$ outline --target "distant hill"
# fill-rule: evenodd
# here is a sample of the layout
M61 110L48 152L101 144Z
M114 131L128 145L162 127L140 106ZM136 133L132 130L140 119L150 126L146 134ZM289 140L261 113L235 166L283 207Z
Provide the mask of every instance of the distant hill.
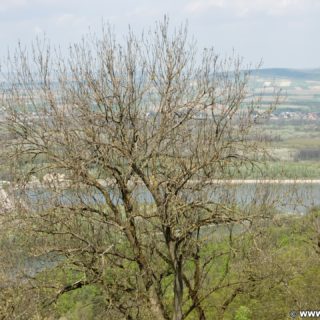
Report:
M268 68L264 69L257 69L252 71L252 75L261 77L266 78L284 78L302 80L309 80L320 81L320 68L318 69L299 69L279 68Z

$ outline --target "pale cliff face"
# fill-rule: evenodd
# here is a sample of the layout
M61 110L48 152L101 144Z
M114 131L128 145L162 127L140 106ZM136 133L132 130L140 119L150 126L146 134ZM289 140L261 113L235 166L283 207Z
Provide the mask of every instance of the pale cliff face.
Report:
M11 200L10 200L8 195L7 192L0 187L0 213L11 209L13 208L13 204Z

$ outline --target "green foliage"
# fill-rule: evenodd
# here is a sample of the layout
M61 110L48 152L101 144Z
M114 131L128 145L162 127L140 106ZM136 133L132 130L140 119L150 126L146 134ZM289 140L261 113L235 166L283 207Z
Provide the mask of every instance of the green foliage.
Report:
M251 312L249 308L245 306L240 306L236 312L234 320L251 320Z
M56 305L56 310L59 316L67 317L68 320L76 320L80 319L91 320L97 319L101 310L103 306L103 296L100 289L93 285L88 285L77 290L66 293L59 298Z
M306 216L294 216L281 218L277 225L270 226L260 240L264 243L263 254L264 260L254 265L256 274L267 274L266 271L270 271L269 276L264 280L252 287L251 290L240 295L236 298L226 314L224 319L232 319L228 316L235 310L236 319L247 319L239 317L246 311L241 307L245 304L247 308L251 311L250 315L252 319L286 319L290 310L311 309L315 309L320 297L320 271L317 266L319 262L319 257L317 251L317 238L319 234L318 226L320 210L315 208L309 212Z

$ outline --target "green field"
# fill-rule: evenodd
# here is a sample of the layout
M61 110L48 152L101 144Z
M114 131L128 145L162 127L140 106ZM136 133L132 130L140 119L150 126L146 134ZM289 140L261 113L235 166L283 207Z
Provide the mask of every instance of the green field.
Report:
M320 70L316 69L312 70L276 69L253 70L253 77L251 81L251 86L255 93L262 92L262 106L267 107L273 100L274 92L279 92L280 98L280 102L274 111L272 119L262 124L261 128L265 136L270 137L271 142L268 144L267 149L271 157L264 168L264 173L267 177L288 178L320 178ZM255 172L252 173L248 172L248 176L260 176ZM289 116L285 114L289 112Z

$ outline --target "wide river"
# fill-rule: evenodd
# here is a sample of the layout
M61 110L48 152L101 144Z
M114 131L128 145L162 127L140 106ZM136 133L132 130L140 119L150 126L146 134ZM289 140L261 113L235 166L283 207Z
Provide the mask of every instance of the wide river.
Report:
M272 205L281 212L290 213L306 213L311 207L320 206L320 180L262 180L258 181L252 180L233 180L228 182L224 181L214 182L209 186L201 190L201 192L187 192L183 195L188 202L200 197L206 200L222 203L236 203L243 206L252 205L262 205L260 204ZM47 203L52 194L47 189L39 186L31 188L28 192L29 199L33 201L41 200ZM153 203L153 196L142 186L137 186L134 193L136 199L142 203ZM2 207L10 208L10 196L6 198L6 192L2 189L0 183L0 200ZM89 195L83 193L84 202L94 198L95 201L103 201L102 196L96 193ZM68 191L64 191L62 198L62 202L67 202L74 203L72 193ZM121 200L116 192L111 192L113 200L115 204L121 204ZM15 192L17 197L19 192Z
M306 213L310 208L320 206L320 180L318 184L313 182L309 183L294 182L289 184L287 179L286 183L273 182L263 183L236 183L220 184L213 187L209 187L205 190L206 198L215 202L233 202L243 206L255 204L259 205L260 204L272 205L281 212L288 213ZM152 202L152 197L149 192L140 189L138 196L140 201L147 202ZM198 196L190 194L187 198L192 199Z

